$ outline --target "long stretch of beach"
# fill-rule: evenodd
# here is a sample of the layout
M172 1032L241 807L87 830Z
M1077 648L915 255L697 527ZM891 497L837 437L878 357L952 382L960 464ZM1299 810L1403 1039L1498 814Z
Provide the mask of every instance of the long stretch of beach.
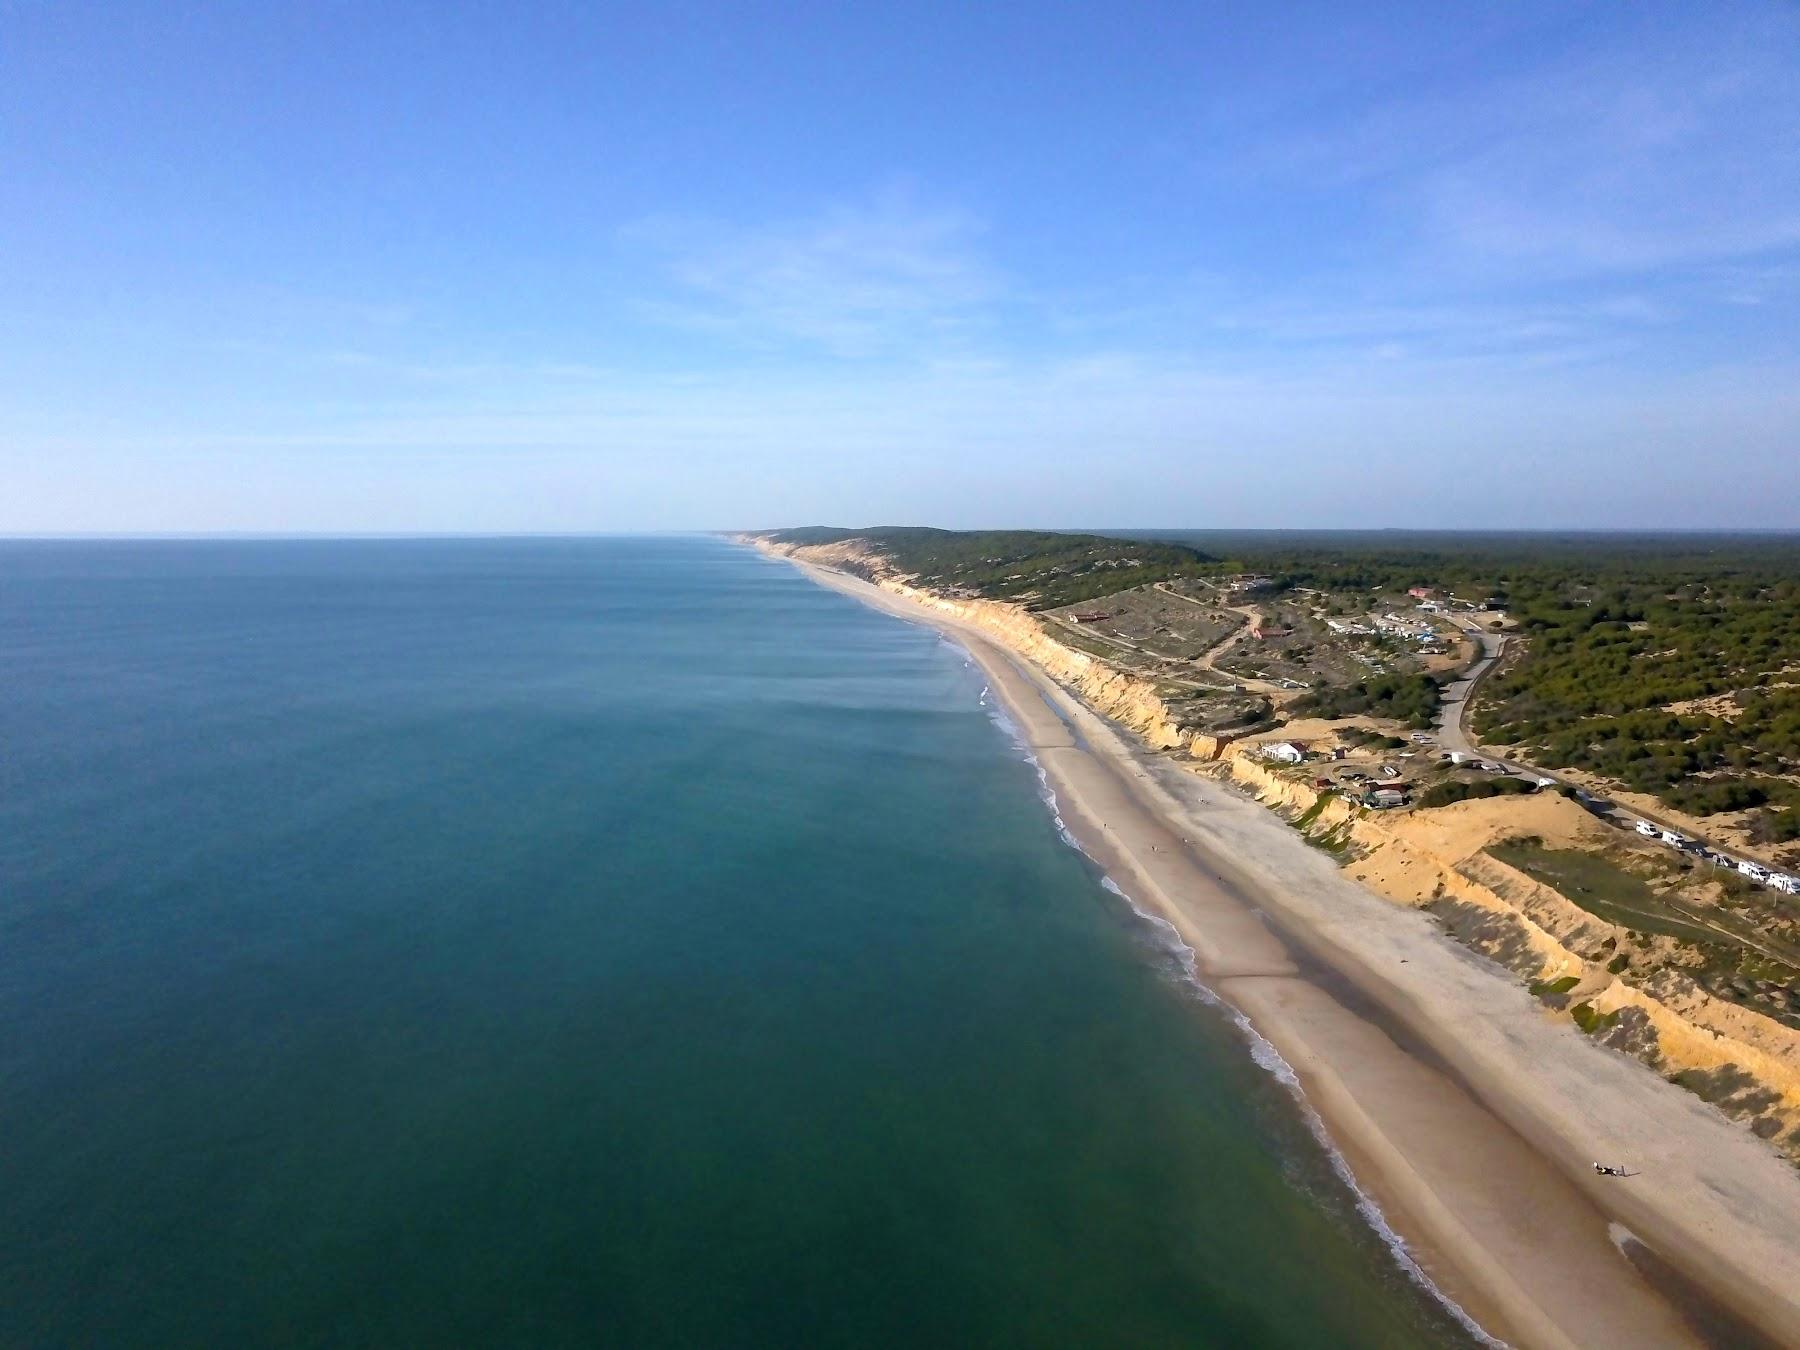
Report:
M1278 1051L1355 1179L1435 1287L1492 1338L1522 1346L1800 1345L1800 1178L1765 1145L1692 1096L1550 1019L1513 979L1442 936L1427 917L1374 897L1266 809L1149 751L980 628L851 576L793 560L814 581L951 636L982 668L1040 766L1070 833L1137 907L1171 924L1194 952L1197 977ZM1631 1177L1595 1176L1595 1159L1626 1165Z

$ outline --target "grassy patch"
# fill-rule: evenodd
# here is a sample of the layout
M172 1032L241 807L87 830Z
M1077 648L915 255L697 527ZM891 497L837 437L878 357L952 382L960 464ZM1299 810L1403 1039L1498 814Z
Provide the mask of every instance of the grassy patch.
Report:
M1316 834L1302 831L1302 836L1309 843L1343 861L1349 850L1351 842L1349 822L1344 822Z
M1304 831L1310 827L1319 817L1328 801L1336 794L1334 790L1323 790L1312 805L1297 817L1295 823L1297 827Z
M1559 850L1520 840L1493 845L1488 851L1491 856L1555 890L1598 917L1627 928L1708 943L1719 943L1726 936L1693 922L1639 878L1598 855L1576 850Z
M1580 983L1580 976L1570 975L1551 981L1532 982L1528 989L1533 996L1541 998L1552 995L1566 994Z
M1613 1027L1620 1020L1621 1010L1604 1013L1597 1012L1591 1004L1583 1002L1570 1010L1571 1017L1582 1031L1590 1036Z
M1050 629L1050 635L1061 644L1108 661L1123 664L1128 660L1141 659L1127 649L1082 635L1064 628Z

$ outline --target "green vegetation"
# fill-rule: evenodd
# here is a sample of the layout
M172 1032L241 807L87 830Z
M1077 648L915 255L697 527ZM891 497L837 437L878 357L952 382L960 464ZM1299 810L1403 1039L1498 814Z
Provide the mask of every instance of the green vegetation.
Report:
M1383 533L1177 532L1159 536L1232 560L1227 566L1269 574L1275 589L1402 596L1410 586L1427 586L1471 604L1502 600L1511 623L1524 639L1523 652L1485 682L1473 712L1477 733L1492 743L1517 745L1536 763L1592 771L1693 814L1756 809L1752 830L1766 844L1800 840L1800 538L1790 535L1582 535ZM1319 697L1318 712L1377 711L1393 698L1330 694ZM1690 706L1699 699L1719 699L1709 710ZM1403 709L1393 714L1412 722L1418 710Z
M1633 930L1709 942L1728 936L1696 922L1685 909L1660 895L1643 880L1599 855L1575 850L1550 849L1535 841L1514 840L1490 846L1489 855L1557 891L1601 918Z
M1383 749L1405 749L1410 743L1403 737L1385 735L1377 732L1354 727L1343 729L1340 733L1342 739L1352 744L1366 748Z
M1314 802L1294 820L1296 827L1304 831L1317 820L1329 800L1337 794L1334 790L1328 789L1320 792Z
M1334 718L1362 715L1390 718L1418 728L1430 727L1439 701L1439 684L1423 674L1381 674L1346 685L1329 686L1312 691L1294 705L1294 712L1304 715Z
M1105 660L1117 660L1121 654L1119 648L1108 642L1066 629L1057 633L1057 640L1064 645Z
M1363 613L1410 604L1407 589L1426 586L1453 608L1502 605L1520 641L1506 664L1484 683L1472 711L1476 732L1491 743L1513 745L1531 762L1595 773L1692 815L1744 812L1754 838L1772 846L1800 839L1800 537L1775 535L1582 535L1377 532L1180 531L1118 536L1017 531L966 532L888 527L788 530L774 538L822 544L860 538L927 585L1046 608L1085 603L1150 582L1256 574L1254 600L1269 613ZM1420 729L1431 724L1445 672L1330 670L1307 655L1310 635L1297 635L1291 646L1244 649L1231 659L1266 658L1315 686L1291 708L1299 715L1387 717ZM1381 638L1370 637L1366 649L1386 663Z
M810 527L774 532L770 537L780 542L817 545L859 540L886 556L894 567L932 587L1021 602L1033 609L1049 609L1093 599L1130 587L1220 571L1213 558L1182 544L1137 541L1108 536L1030 531L952 531L920 527L880 527L861 529Z
M1316 834L1303 832L1302 837L1309 843L1343 861L1348 853L1351 844L1350 823L1346 821Z
M1723 908L1695 906L1676 895L1658 893L1644 880L1597 854L1547 848L1537 841L1521 839L1490 846L1489 855L1552 888L1596 916L1639 933L1655 934L1677 939L1697 962L1691 971L1719 993L1742 997L1743 990L1730 991L1731 983L1748 978L1789 987L1800 972L1800 948L1791 939L1792 927L1765 913L1747 916Z
M1497 796L1527 794L1537 790L1534 784L1511 776L1471 781L1452 780L1435 784L1420 795L1416 804L1426 808L1446 806L1460 801L1483 799Z
M1572 975L1545 982L1534 982L1529 985L1529 993L1538 998L1565 994L1574 989L1580 982L1579 975Z
M1525 659L1487 683L1475 721L1485 740L1522 745L1533 759L1548 766L1586 769L1658 797L1674 809L1701 816L1767 806L1759 827L1770 843L1800 837L1800 688L1779 686L1800 683L1800 583L1793 558L1758 555L1716 559L1703 568L1676 559L1644 563L1577 586L1564 577L1558 589L1537 589L1514 613L1530 643Z
M1791 807L1783 810L1762 812L1753 820L1752 829L1759 842L1770 843L1786 843L1800 838L1800 809Z
M1471 709L1478 734L1548 768L1584 769L1699 816L1735 811L1755 841L1776 847L1800 838L1800 536L1187 532L1135 536L884 528L788 530L771 537L799 545L858 542L898 571L944 593L1004 599L1038 610L1105 611L1104 622L1058 625L1057 639L1154 680L1184 726L1237 729L1283 716L1378 716L1421 729L1431 725L1451 662L1377 628L1383 616L1423 617L1408 590L1428 587L1441 612L1482 616L1517 634L1505 663L1485 680ZM1546 848L1540 839L1512 839L1489 853L1631 935L1601 944L1609 973L1677 968L1712 993L1800 1026L1800 902L1753 886L1745 877L1668 856L1650 881L1597 854ZM1420 807L1536 790L1523 778L1465 778L1424 756L1412 767ZM1352 854L1347 825L1321 827L1323 799L1296 820L1307 841L1341 860ZM1241 622L1250 605L1273 632L1239 641L1204 673L1196 669ZM1620 1019L1583 1003L1570 1011L1584 1031L1601 1034ZM1566 1005L1575 987L1567 977L1533 986L1539 998ZM1403 739L1368 730L1351 738L1366 749L1405 750ZM1300 695L1276 713L1277 695L1249 694L1252 680ZM1326 615L1354 619L1354 637L1330 628Z
M1598 1013L1590 1003L1583 1002L1570 1009L1570 1015L1580 1029L1588 1035L1594 1035L1611 1028L1620 1020L1622 1010L1617 1010L1607 1013Z

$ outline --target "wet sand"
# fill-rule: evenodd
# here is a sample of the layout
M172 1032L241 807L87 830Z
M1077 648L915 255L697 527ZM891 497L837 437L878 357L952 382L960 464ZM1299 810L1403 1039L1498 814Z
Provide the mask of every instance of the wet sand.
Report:
M1043 769L1068 829L1136 906L1169 922L1195 952L1197 975L1279 1051L1353 1174L1436 1287L1493 1337L1522 1346L1671 1346L1755 1340L1800 1346L1800 1179L1766 1147L1688 1094L1547 1018L1515 981L1440 935L1425 916L1378 900L1263 808L1148 751L979 628L843 574L796 562L813 579L883 610L950 634L981 666ZM1651 1279L1621 1250L1626 1231L1656 1253ZM1593 1176L1592 1160L1624 1161L1641 1175L1619 1181Z

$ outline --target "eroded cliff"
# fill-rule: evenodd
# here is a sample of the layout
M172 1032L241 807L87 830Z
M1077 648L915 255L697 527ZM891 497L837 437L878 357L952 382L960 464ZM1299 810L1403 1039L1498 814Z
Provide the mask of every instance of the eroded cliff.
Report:
M1185 728L1151 682L1057 640L1037 617L1017 604L940 594L920 586L858 540L801 546L747 535L764 552L855 575L897 595L977 627L1031 662L1103 715L1132 729L1155 749L1178 752L1188 767L1225 778L1283 815L1312 841L1341 857L1350 873L1384 899L1430 911L1448 935L1513 971L1543 1000L1546 1016L1570 1018L1591 1036L1679 1082L1800 1161L1800 1033L1777 1020L1712 996L1676 970L1661 969L1638 977L1615 969L1622 951L1641 937L1594 914L1485 851L1490 845L1519 834L1593 844L1587 833L1596 827L1577 806L1555 795L1470 802L1429 812L1371 812L1334 790L1320 789L1304 770L1284 770L1258 758L1256 742L1236 742Z

